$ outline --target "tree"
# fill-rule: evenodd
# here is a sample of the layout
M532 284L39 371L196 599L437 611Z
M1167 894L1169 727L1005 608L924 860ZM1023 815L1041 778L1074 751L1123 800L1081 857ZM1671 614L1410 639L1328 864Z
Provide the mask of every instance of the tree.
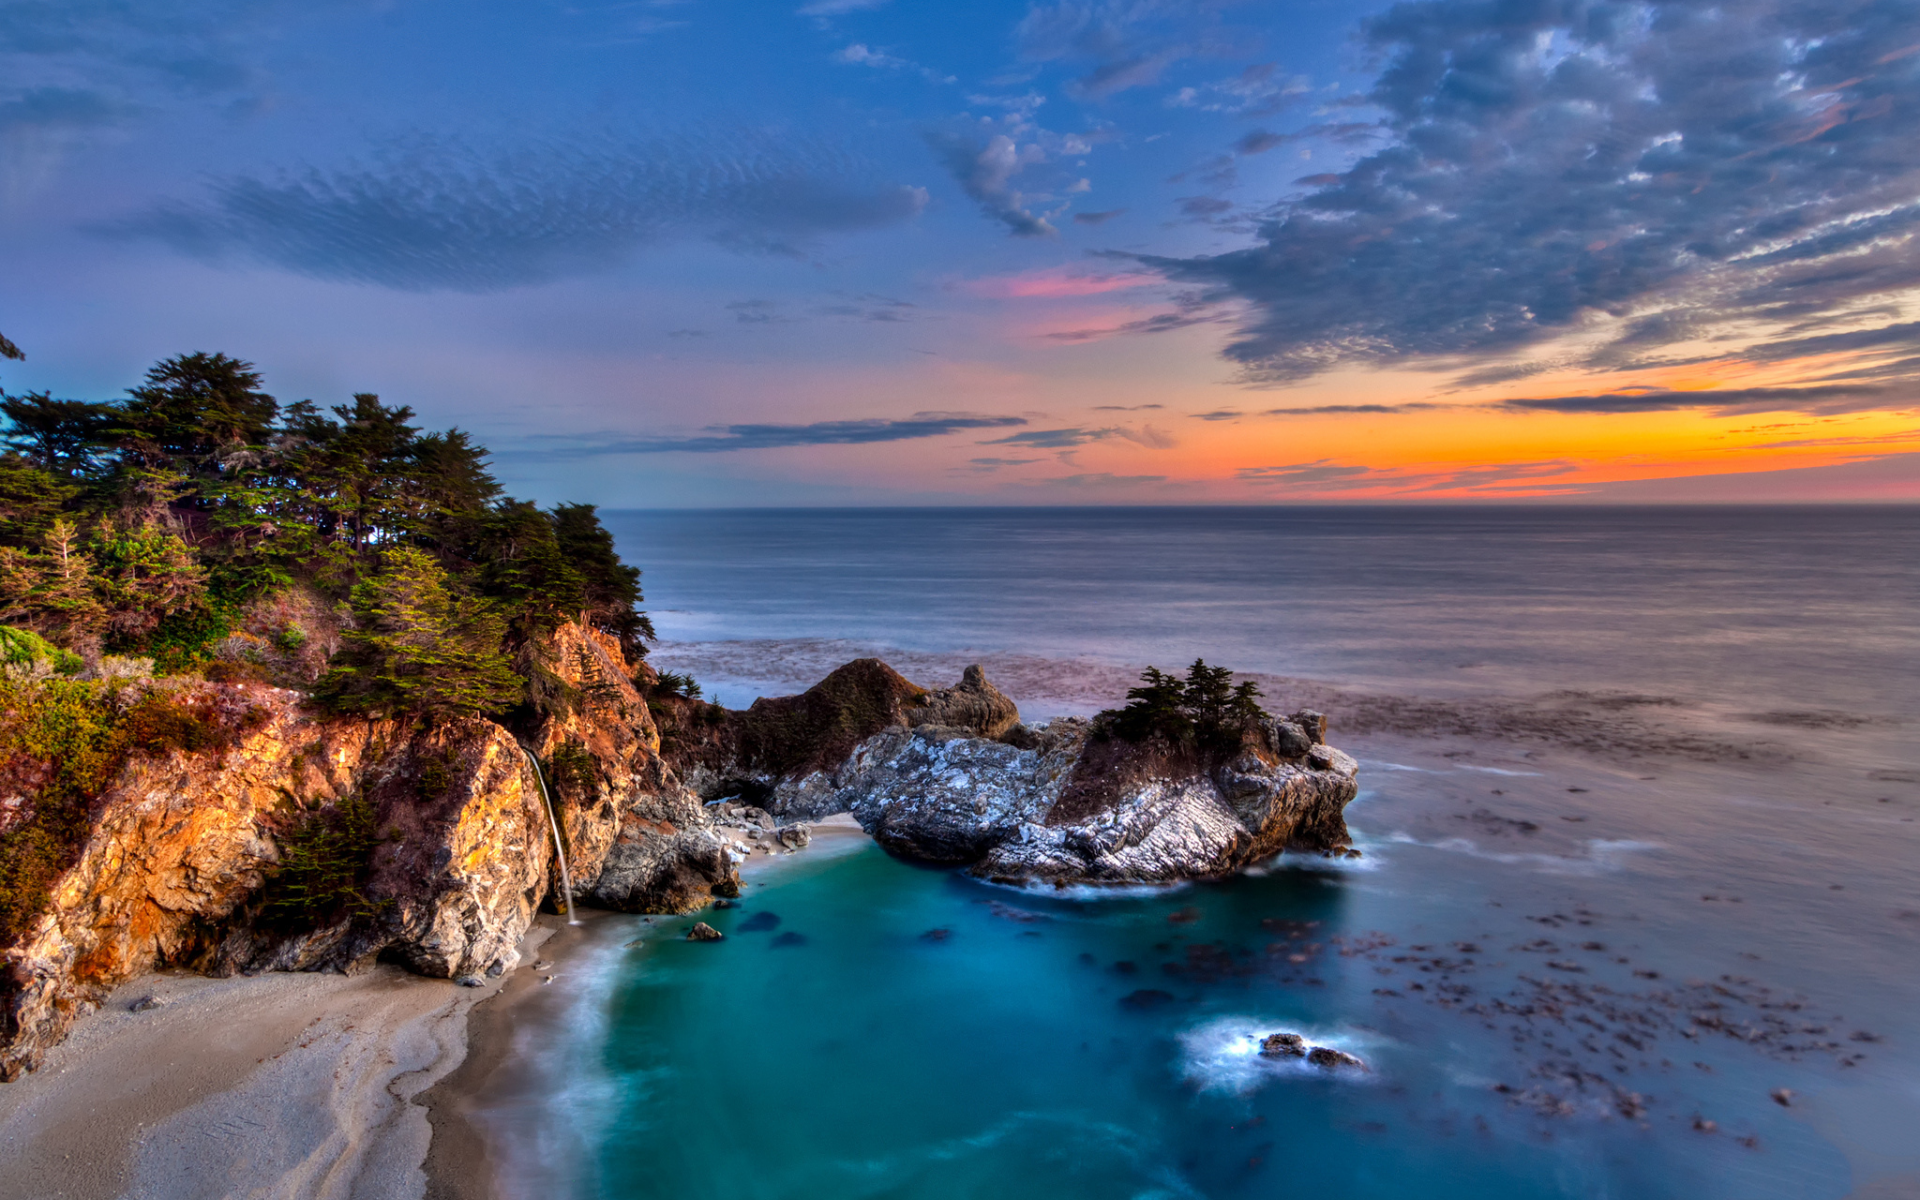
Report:
M1231 669L1207 665L1203 659L1195 659L1184 680L1149 666L1143 673L1141 685L1127 691L1129 703L1121 710L1103 713L1111 733L1130 741L1139 741L1156 734L1180 744L1204 743L1218 746L1234 743L1245 730L1268 715L1259 705L1260 690L1249 680L1233 686Z
M262 380L252 364L220 354L193 353L164 360L148 371L144 384L129 390L129 399L118 407L116 432L124 448L150 467L172 467L198 480L218 478L235 452L264 445L272 431L279 408L274 398L260 390Z
M24 360L25 356L18 346L3 335L0 335L0 358L16 360Z
M358 627L344 635L348 645L316 689L319 700L337 710L385 715L414 714L435 721L499 711L517 702L521 687L501 649L506 624L492 605L456 591L443 568L429 554L415 547L400 546L385 551L379 572L352 588L352 606Z
M114 417L111 405L70 399L56 400L43 391L19 396L0 396L0 411L10 422L3 436L6 445L37 466L69 477L90 472L97 468L101 442Z
M644 652L644 642L656 636L649 619L635 609L643 598L640 585L641 571L621 562L612 536L597 517L596 507L589 504L560 504L551 511L557 547L581 579L584 604L594 626L619 638L629 655Z

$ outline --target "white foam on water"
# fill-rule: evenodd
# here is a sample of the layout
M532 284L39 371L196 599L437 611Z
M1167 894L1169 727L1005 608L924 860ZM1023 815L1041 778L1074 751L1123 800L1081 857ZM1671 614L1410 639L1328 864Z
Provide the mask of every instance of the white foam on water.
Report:
M627 967L625 949L634 930L628 929L599 945L571 955L564 972L555 972L552 987L567 989L572 998L557 1021L522 1026L515 1031L511 1053L516 1061L538 1064L537 1095L517 1097L497 1107L476 1109L471 1116L485 1131L497 1171L496 1184L505 1200L546 1200L587 1195L587 1182L577 1165L592 1162L619 1107L621 1084L602 1067L602 1050L610 1035L610 1000Z
M1380 1037L1347 1027L1323 1028L1296 1025L1283 1020L1231 1015L1214 1018L1177 1036L1182 1048L1181 1075L1200 1086L1201 1090L1243 1094L1282 1079L1321 1079L1344 1083L1377 1081L1378 1071L1370 1051L1384 1042ZM1266 1058L1259 1053L1263 1038L1280 1032L1298 1033L1309 1047L1329 1047L1355 1056L1368 1065L1365 1071L1350 1067L1327 1069L1309 1063L1304 1057Z
M1455 769L1515 777L1543 777L1546 773L1535 771L1527 771L1460 763L1454 763Z
M1388 842L1467 855L1479 859L1510 865L1528 867L1546 874L1581 875L1588 876L1612 873L1627 869L1630 856L1664 849L1664 844L1627 839L1593 839L1586 842L1587 854L1577 857L1531 852L1504 852L1489 850L1468 838L1451 837L1433 841L1423 841L1404 831L1396 831L1385 838Z

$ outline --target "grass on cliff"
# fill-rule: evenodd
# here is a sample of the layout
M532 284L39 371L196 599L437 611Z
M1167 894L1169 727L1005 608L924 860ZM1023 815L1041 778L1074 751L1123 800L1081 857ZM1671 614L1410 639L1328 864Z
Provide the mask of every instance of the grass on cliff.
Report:
M44 909L52 886L77 859L91 828L91 808L133 754L206 749L240 733L254 718L254 709L235 714L216 713L191 689L56 678L35 680L0 675L0 814L0 947L16 943Z

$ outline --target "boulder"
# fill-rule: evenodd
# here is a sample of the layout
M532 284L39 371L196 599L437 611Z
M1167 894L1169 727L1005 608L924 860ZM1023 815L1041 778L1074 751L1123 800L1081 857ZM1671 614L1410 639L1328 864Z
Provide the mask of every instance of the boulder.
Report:
M1301 1035L1283 1032L1270 1035L1262 1040L1259 1053L1264 1057L1273 1058L1300 1058L1306 1056L1307 1048Z
M1364 1062L1355 1056L1330 1047L1317 1046L1308 1051L1306 1057L1308 1062L1315 1066L1330 1070L1345 1068L1366 1069Z
M942 726L966 730L979 737L998 738L1020 723L1018 708L1013 701L987 680L981 667L976 664L965 668L961 682L955 686L924 693L918 705L907 711L909 726Z
M686 939L695 942L712 942L723 940L724 934L704 922L698 922L687 932Z

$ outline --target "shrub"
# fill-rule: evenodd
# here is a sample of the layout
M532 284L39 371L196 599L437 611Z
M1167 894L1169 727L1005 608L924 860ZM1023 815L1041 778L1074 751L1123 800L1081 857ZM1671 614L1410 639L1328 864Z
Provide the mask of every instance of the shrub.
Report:
M343 916L373 916L391 903L372 901L364 891L374 849L385 840L378 834L374 806L356 792L333 807L308 815L281 839L281 863L268 875L263 916L268 922L285 927L313 927Z
M30 675L40 672L73 675L84 667L84 661L77 655L55 646L31 631L7 626L0 626L0 667L14 669L18 674Z

